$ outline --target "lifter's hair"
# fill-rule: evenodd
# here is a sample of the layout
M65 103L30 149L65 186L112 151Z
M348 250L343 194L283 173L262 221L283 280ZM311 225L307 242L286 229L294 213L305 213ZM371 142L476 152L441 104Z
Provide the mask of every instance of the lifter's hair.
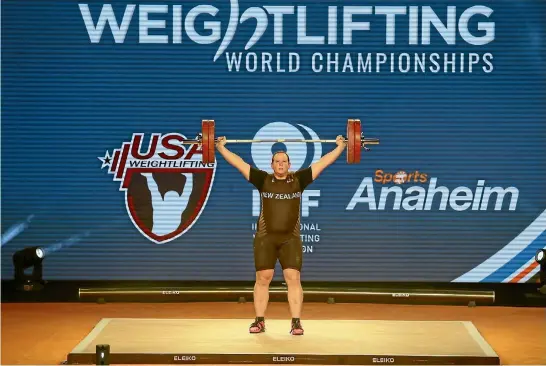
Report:
M275 159L276 154L282 153L286 154L288 161L289 164L290 162L290 158L286 151L280 150L273 153L271 162L273 163L274 161L274 157Z

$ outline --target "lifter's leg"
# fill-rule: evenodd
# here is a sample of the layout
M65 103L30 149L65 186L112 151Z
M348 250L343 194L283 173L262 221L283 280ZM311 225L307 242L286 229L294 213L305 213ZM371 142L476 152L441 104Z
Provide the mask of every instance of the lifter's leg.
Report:
M254 288L254 305L256 317L265 317L265 312L267 308L269 297L269 286L273 277L274 271L273 269L268 269L266 270L261 270L256 272L256 280Z
M284 277L288 288L288 300L292 317L293 318L299 319L301 315L301 311L303 302L303 292L301 284L300 276L300 272L295 269L289 268L283 270Z
M291 334L298 335L303 335L303 330L300 319L303 301L303 293L300 276L302 265L303 248L301 240L299 236L288 239L279 250L279 254L284 276L288 289L288 298L292 319Z
M256 316L255 321L250 325L250 333L259 333L265 331L265 313L267 308L269 297L269 285L272 280L277 259L276 254L276 249L272 242L266 237L260 237L256 236L254 240L254 254L256 274L256 279L254 287L254 305Z

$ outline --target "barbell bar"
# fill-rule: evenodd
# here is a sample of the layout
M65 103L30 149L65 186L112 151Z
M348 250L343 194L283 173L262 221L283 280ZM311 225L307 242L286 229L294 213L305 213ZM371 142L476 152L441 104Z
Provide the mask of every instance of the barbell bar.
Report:
M271 142L288 143L313 143L317 142L324 143L336 143L337 140L311 139L263 139L241 140L230 140L226 139L226 144L239 143L267 143ZM375 138L362 138L362 146L367 145L379 145L379 139ZM190 139L184 140L183 144L202 144L202 138L200 137L196 139ZM344 139L344 142L348 142L348 139ZM215 142L219 141L215 138Z
M369 138L365 137L361 129L361 121L357 119L349 119L347 123L347 137L344 138L344 142L347 143L347 163L352 164L359 163L361 158L361 151L363 147L365 151L371 150L365 145L378 145L381 141L377 138ZM194 139L185 140L182 144L197 144L202 146L202 158L204 163L211 163L215 161L215 146L218 140L215 136L215 120L202 120L202 132ZM315 142L326 143L337 143L336 139L238 139L232 140L226 139L226 144L239 143L311 143Z
M316 142L325 143L336 143L337 140L311 139L265 139L243 140L230 140L226 139L226 143L265 143L269 142L290 143L312 143ZM362 140L362 144L379 144L379 139L366 138ZM348 142L348 139L344 139L344 142Z

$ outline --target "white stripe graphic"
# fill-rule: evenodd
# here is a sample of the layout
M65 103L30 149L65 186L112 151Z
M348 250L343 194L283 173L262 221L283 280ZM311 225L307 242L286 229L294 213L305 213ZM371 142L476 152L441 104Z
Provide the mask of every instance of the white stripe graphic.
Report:
M509 243L488 259L468 272L453 280L452 282L479 282L507 263L523 250L539 236L546 228L546 210L538 217L525 229L515 238Z

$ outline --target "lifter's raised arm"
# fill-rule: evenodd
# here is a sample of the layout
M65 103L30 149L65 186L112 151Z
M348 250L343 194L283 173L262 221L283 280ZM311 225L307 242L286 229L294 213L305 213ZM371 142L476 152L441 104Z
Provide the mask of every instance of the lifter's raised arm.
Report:
M236 154L230 151L225 147L226 141L226 137L217 137L216 147L217 151L223 156L226 161L240 171L244 176L246 180L249 180L250 174L250 165L247 163L240 157Z
M311 165L312 173L312 180L316 179L321 173L324 169L331 165L342 153L346 147L346 143L342 136L337 136L336 141L337 146L334 150L323 156L320 160L316 162Z

